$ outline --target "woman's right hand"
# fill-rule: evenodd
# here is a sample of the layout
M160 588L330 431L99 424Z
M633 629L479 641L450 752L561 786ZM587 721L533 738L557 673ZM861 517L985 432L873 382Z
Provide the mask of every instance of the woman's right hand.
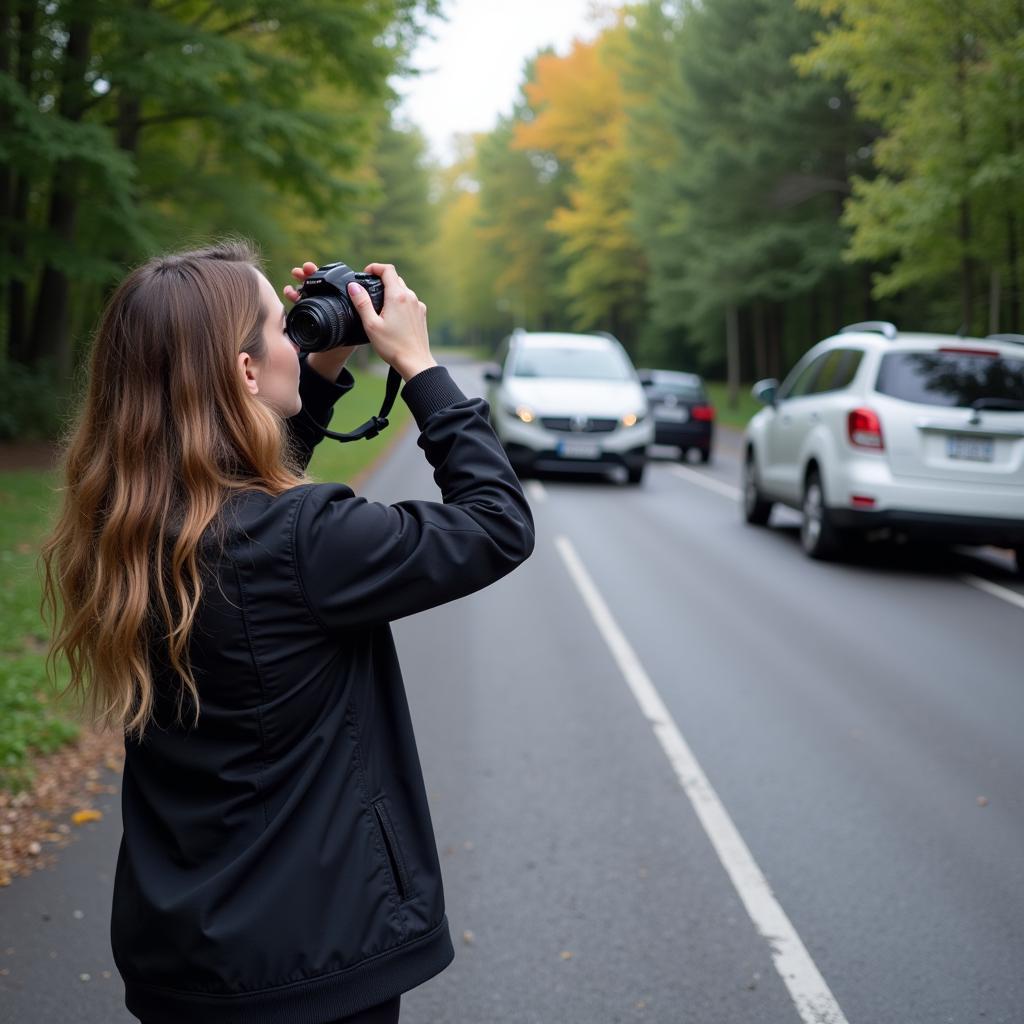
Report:
M437 365L430 352L426 316L427 308L401 278L393 265L372 263L365 268L365 272L381 277L384 288L384 303L379 315L373 308L369 295L363 287L353 282L348 285L348 294L359 314L374 351L407 381L423 370Z

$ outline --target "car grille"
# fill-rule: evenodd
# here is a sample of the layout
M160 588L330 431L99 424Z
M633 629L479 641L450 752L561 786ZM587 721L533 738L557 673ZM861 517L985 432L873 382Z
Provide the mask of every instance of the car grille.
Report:
M580 433L605 433L613 431L616 427L618 421L613 418L564 417L541 417L541 424L547 429L554 431Z

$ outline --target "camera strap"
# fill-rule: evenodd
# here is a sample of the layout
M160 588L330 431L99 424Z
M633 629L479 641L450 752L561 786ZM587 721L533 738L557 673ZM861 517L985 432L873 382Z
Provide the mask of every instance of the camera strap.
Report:
M387 379L384 399L379 413L353 431L346 433L339 433L320 427L324 437L328 437L340 442L349 442L376 437L389 423L388 417L401 388L402 380L401 375L393 368L389 368Z

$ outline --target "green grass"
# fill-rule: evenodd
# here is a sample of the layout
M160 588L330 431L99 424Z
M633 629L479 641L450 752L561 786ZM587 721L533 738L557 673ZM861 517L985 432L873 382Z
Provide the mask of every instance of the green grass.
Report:
M47 679L45 668L46 627L39 613L40 589L37 562L39 544L50 523L56 503L57 476L52 472L24 470L0 473L0 562L4 569L0 586L0 786L19 790L31 781L30 759L33 753L49 753L76 737L79 727L55 705L56 690ZM65 677L58 677L58 686L64 686Z
M349 482L359 474L365 472L390 444L412 416L403 400L399 396L389 416L389 426L376 438L341 444L327 437L317 446L309 467L309 474L319 481ZM349 394L336 405L330 428L337 432L350 432L379 412L385 389L385 378L365 371L352 370L357 383Z
M705 386L716 412L716 421L725 425L742 429L753 415L763 407L750 393L751 384L747 383L740 385L737 407L733 408L729 407L727 394L728 388L726 382L706 381Z
M0 731L0 787L17 790L32 783L32 756L51 752L78 736L79 729L71 708L57 705L57 694L66 684L66 667L61 663L56 688L47 679L44 658L49 634L40 614L39 546L54 517L58 502L58 475L53 471L22 470L0 473ZM320 481L350 481L371 466L411 417L408 409L399 397L385 432L373 440L341 444L326 438L318 445L310 465L311 476ZM384 391L384 378L357 372L357 386L336 407L332 430L351 431L379 411Z

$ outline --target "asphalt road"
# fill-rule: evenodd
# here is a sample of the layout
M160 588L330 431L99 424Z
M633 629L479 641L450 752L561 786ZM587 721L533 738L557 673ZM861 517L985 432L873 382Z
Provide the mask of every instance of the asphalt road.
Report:
M787 1024L818 1019L836 1024L1024 1022L1024 591L996 551L938 553L879 547L842 566L811 563L799 553L794 516L782 510L767 531L742 525L735 496L739 470L735 437L724 437L710 468L657 462L640 489L601 480L548 479L528 484L539 531L534 557L488 591L395 625L431 800L457 956L450 970L403 998L403 1024L650 1021L668 1024ZM99 1024L127 1022L105 932L118 820L113 812L64 853L60 864L0 893L0 1021ZM379 500L437 496L411 433L363 490ZM472 367L455 369L466 391L480 390Z

